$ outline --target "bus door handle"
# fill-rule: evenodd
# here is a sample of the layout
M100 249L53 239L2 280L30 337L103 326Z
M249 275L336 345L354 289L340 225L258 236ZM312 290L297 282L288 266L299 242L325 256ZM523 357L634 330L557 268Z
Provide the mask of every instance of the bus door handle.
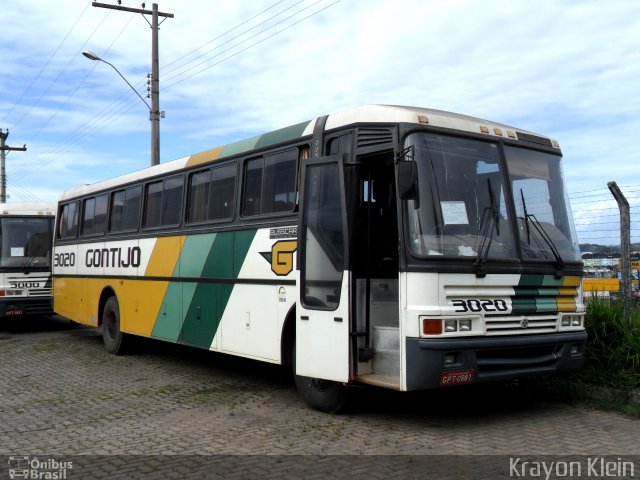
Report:
M341 317L334 317L334 321L337 322L342 322L343 320L343 318Z
M300 319L304 321L308 321L309 320L309 316L301 316Z

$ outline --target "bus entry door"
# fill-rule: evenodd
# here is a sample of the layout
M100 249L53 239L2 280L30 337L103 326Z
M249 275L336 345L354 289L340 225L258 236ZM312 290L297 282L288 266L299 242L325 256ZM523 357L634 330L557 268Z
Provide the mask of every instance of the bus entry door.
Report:
M349 381L349 273L347 268L348 240L347 236L343 161L341 156L306 159L302 164L299 239L298 283L297 287L298 295L296 323L296 375L345 382Z

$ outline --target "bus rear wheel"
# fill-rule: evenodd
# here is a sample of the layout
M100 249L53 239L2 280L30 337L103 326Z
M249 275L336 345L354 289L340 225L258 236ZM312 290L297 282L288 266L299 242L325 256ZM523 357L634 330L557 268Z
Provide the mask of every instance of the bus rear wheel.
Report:
M109 353L119 355L125 352L125 335L121 330L120 323L119 305L116 296L111 296L106 302L103 309L102 322L102 335L105 348Z

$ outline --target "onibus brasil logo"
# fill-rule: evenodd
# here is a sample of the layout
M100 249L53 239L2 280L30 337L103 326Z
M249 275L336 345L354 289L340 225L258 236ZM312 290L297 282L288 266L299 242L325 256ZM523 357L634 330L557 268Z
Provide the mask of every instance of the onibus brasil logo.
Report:
M51 458L42 459L36 456L32 457L26 456L10 456L8 460L9 478L12 479L53 480L63 480L68 478L68 470L72 470L73 466L71 461L61 461Z

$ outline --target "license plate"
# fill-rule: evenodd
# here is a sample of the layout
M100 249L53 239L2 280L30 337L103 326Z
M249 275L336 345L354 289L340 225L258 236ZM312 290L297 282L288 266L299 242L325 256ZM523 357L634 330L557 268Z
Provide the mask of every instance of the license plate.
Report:
M11 310L7 310L5 313L6 316L14 316L23 315L24 313L24 311L20 309L13 309Z
M475 375L475 370L470 369L468 370L463 370L446 372L442 372L440 376L440 385L444 386L451 385L456 385L467 384L473 382Z

